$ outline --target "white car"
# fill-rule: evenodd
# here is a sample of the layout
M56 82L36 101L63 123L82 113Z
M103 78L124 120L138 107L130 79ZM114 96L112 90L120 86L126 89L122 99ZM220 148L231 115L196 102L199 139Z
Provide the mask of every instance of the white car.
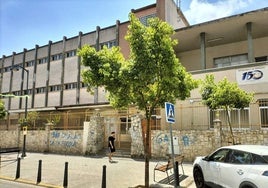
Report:
M229 146L221 147L211 154L205 157L197 157L194 162L193 167L193 175L195 183L197 188L215 187L230 188L268 188L268 146L260 145L235 145Z

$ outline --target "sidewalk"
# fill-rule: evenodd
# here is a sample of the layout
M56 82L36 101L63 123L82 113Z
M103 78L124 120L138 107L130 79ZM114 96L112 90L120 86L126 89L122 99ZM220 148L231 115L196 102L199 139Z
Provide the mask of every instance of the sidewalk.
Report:
M117 157L113 158L116 163L109 163L107 156L92 156L88 157L80 156L73 156L37 153L27 153L27 156L21 160L20 173L20 179L15 180L17 169L17 161L5 161L5 156L2 156L2 159L0 171L0 179L19 182L20 183L26 183L25 186L36 184L37 178L39 160L42 160L42 169L41 182L38 186L47 187L63 187L65 164L67 161L68 165L68 188L82 188L86 187L95 188L100 188L102 184L102 175L104 164L106 167L106 188L125 188L138 187L138 185L144 185L144 171L145 165L144 160L137 160L129 158ZM187 163L183 165L187 178L180 182L180 186L183 187L196 188L193 186L192 169L192 165ZM161 184L153 181L153 169L157 162L158 161L152 160L150 162L150 187L174 187L173 185ZM166 178L166 174L161 172L156 172L156 179L158 182ZM9 155L6 157L15 159L17 155ZM181 174L181 167L180 169L179 168ZM1 181L0 186L1 188Z

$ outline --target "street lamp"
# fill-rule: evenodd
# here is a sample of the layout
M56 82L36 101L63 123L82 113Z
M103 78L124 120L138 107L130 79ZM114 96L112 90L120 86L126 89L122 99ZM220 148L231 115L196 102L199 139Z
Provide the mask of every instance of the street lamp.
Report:
M27 115L28 99L28 91L29 75L29 70L25 69L24 67L19 65L15 65L12 69L12 71L18 71L20 69L24 69L22 70L26 72L27 79L26 86L26 91L25 108L25 113L24 122L25 123L27 119ZM26 141L27 127L27 123L26 126L24 123L23 129L23 148L21 157L25 157L26 155ZM24 74L23 77L24 79Z

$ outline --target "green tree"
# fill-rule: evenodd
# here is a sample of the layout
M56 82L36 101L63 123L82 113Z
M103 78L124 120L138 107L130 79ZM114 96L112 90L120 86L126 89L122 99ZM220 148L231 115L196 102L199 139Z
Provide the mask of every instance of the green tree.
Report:
M78 53L82 58L82 65L90 68L82 72L83 81L88 84L89 91L94 92L95 87L102 86L109 92L108 98L112 106L119 108L124 108L131 104L135 105L144 112L147 120L146 138L144 147L145 155L145 187L149 187L149 165L150 153L149 149L150 141L150 120L155 108L164 107L164 102L176 103L176 99L184 99L190 96L190 91L197 86L197 81L193 80L191 76L180 63L175 54L173 47L177 44L177 40L172 40L171 36L174 32L171 26L157 18L150 19L147 26L141 24L134 14L130 14L130 23L128 32L126 38L130 45L130 58L126 61L118 47L113 47L109 49L105 47L101 50L97 51L93 48L89 46L84 46Z
M39 117L39 112L33 111L29 112L28 112L26 120L24 117L19 118L18 122L23 126L28 126L30 128L34 128L35 130L35 123L36 121Z
M56 125L60 122L61 118L61 115L59 114L50 114L49 118L47 118L47 123L51 125L51 127L49 128L54 129Z
M0 101L0 119L4 119L6 116L7 112L5 108L4 102L1 100Z
M218 109L222 108L226 111L228 124L229 126L230 131L232 140L232 144L236 144L234 138L231 121L230 119L230 115L229 111L234 108L238 109L242 109L249 106L249 104L253 99L253 93L248 93L240 88L239 87L236 83L232 83L227 80L227 78L223 78L222 80L217 83L215 83L215 79L213 75L206 75L206 77L202 84L201 89L201 94L204 105L205 104L211 109Z

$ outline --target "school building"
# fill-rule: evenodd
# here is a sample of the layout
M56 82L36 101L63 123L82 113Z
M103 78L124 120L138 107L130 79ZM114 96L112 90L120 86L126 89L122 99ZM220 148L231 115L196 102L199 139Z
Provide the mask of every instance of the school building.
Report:
M81 78L81 60L77 55L77 50L86 44L93 46L99 51L105 45L109 48L113 46L120 46L125 57L129 55L129 47L127 42L124 38L130 21L122 22L117 20L114 25L104 28L97 26L96 30L86 33L78 32L78 35L70 38L64 37L59 41L48 41L47 45L41 46L37 45L32 49L25 49L21 52L15 52L10 55L3 55L0 61L1 76L0 83L0 91L2 99L8 112L8 117L0 122L0 130L14 130L18 125L18 119L25 116L25 112L38 111L40 116L35 123L35 129L43 129L48 120L57 115L61 117L59 122L54 128L58 130L81 130L85 121L89 121L91 117L97 115L103 117L106 125L105 137L109 136L109 131L117 131L117 147L124 149L129 149L131 145L130 129L131 125L131 117L141 113L133 106L126 110L117 110L112 108L105 97L106 91L102 88L96 88L94 96L89 93ZM183 66L197 79L202 79L207 74L214 74L217 81L226 76L230 81L237 82L242 89L255 93L253 102L245 110L235 109L230 111L233 125L238 129L259 130L268 128L268 24L267 20L268 8L253 11L194 25L190 25L179 8L173 0L156 0L157 3L131 11L138 17L142 23L146 24L146 20L153 17L158 17L172 25L175 31L173 38L178 40L179 44L175 48L176 54ZM213 129L213 121L215 117L215 113L202 104L198 88L192 92L192 96L184 101L177 101L175 107L176 117L175 130L204 130ZM164 130L169 129L165 120L165 113L163 109L156 109L152 120L153 124L152 130ZM222 123L226 125L226 115L224 111L219 110Z

